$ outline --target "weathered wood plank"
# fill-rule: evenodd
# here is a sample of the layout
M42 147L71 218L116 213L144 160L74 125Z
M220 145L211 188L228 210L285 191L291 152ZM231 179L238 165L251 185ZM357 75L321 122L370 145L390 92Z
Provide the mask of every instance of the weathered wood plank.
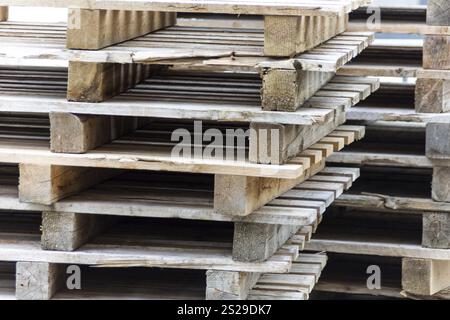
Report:
M64 283L64 269L63 265L54 264L45 262L18 262L16 265L16 298L20 300L50 300L56 292Z
M141 11L111 10L98 10L71 8L69 12L67 35L67 47L71 49L79 49L90 50L99 49L144 35L148 33L176 24L176 13Z
M428 296L432 295L446 288L450 287L450 261L430 260L405 258L402 261L402 284L403 290L413 294Z
M444 167L434 166L433 170L432 189L432 199L436 201L443 202L450 202L450 167Z

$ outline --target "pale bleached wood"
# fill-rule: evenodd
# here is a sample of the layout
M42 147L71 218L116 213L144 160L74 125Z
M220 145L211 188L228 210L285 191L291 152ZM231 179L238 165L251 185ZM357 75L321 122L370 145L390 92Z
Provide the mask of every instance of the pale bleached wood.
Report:
M135 64L126 64L77 62L71 61L69 65L67 91L67 99L70 101L93 102L101 102L121 93L134 86L149 76L149 67Z
M56 2L52 0L3 0L1 4L20 6L33 6L72 7L86 9L121 10L157 11L164 12L210 13L245 15L290 15L335 16L342 13L351 11L358 2L353 1L349 2L330 3L328 0L318 0L311 2L310 0L298 1L294 3L291 1L282 1L274 2L270 0L260 0L256 3L249 3L243 0L235 1L212 0L205 3L199 4L197 0L185 0L181 1L173 0L158 0L149 2L144 0L119 0L97 1L95 2L83 0L61 0Z
M142 126L138 124L138 119L131 117L117 117L89 115L79 115L67 113L54 113L50 113L51 151L59 153L83 153L87 152L122 136Z
M235 261L250 262L261 262L265 261L273 255L283 245L299 231L299 226L289 225L275 225L247 223L235 223L233 241L233 258Z
M262 72L262 79L263 83L262 90L262 106L263 110L272 111L288 111L292 112L297 110L305 101L311 97L322 87L333 78L334 73L296 70L286 70L270 69Z
M429 296L449 287L450 287L450 261L430 260L405 258L402 261L402 286L404 290L410 293L418 295Z
M435 26L450 26L450 3L445 0L428 0L427 7L427 19L426 21L428 25Z
M104 216L85 214L58 212L43 212L42 217L42 227L41 245L44 250L69 251L74 251L83 245L93 237L102 232L116 221L112 216Z
M450 249L450 213L442 212L424 212L423 215L423 219L422 244L424 247L440 249Z
M16 265L16 298L19 300L48 300L52 298L56 292L64 283L64 266L45 262L18 262Z
M223 271L213 271L211 270L206 272L206 300L245 300L247 297L249 292L260 277L260 273L231 272Z
M175 24L176 22L176 13L141 11L111 10L98 10L71 8L69 11L67 35L67 47L73 49L81 49L88 50L99 49L153 32Z
M82 190L109 178L118 173L107 170L100 170L93 168L68 167L47 165L20 164L19 197L21 201L49 205L61 199L74 194Z

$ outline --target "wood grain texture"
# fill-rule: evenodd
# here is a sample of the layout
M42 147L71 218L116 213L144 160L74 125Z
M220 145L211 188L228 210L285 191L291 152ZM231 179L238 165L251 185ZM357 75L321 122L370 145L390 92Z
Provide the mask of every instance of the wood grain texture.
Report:
M402 262L402 284L403 290L413 294L428 296L432 295L446 288L450 287L450 261L432 260L418 259L404 258Z
M437 212L435 213L432 212L428 213L423 213L423 221L422 244L423 246L428 248L443 249L450 249L450 214Z
M19 197L21 201L49 205L57 201L98 183L121 172L119 171L101 170L93 168L88 168L68 167L47 165L20 164Z
M211 270L206 272L206 300L245 300L250 292L251 288L255 285L261 274L257 273L236 272L218 271Z
M16 265L16 298L19 300L48 300L52 298L56 292L64 283L64 265L53 264L45 262L18 262Z
M449 1L445 0L428 0L427 7L427 24L434 26L450 26L450 5Z
M163 28L176 24L176 13L141 11L111 10L71 9L69 9L69 13L67 35L67 48L74 49L92 50L99 49L128 40L132 39Z
M431 79L419 78L416 83L415 100L415 108L416 112L421 113L444 113L450 111L450 80L436 79Z

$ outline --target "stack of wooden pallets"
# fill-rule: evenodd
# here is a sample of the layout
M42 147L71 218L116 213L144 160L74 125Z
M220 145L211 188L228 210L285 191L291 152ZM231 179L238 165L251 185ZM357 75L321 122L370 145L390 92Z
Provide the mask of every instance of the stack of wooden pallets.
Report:
M324 253L301 253L322 220L325 209L359 177L359 169L325 166L326 158L365 136L364 126L345 125L347 111L379 88L379 80L362 77L336 76L336 72L365 49L372 41L373 33L346 31L350 11L370 2L365 0L305 1L146 1L120 0L91 2L81 1L1 1L0 45L0 254L3 298L28 299L75 298L282 299L307 300L327 261ZM7 5L70 7L67 25L7 21ZM185 20L177 25L177 12L191 14L203 13L232 15L245 26L234 28L217 25L190 26ZM207 147L214 138L228 140L226 145L219 143L213 154L206 154ZM81 272L81 291L67 285L77 271ZM177 147L193 151L193 155L173 152ZM244 19L248 15L259 21L260 28ZM188 139L179 144L173 133Z
M448 191L448 141L449 137L447 84L448 62L447 58L450 20L448 1L428 0L428 6L381 8L382 18L378 31L384 33L418 34L424 41L415 39L375 40L373 47L368 48L365 53L341 70L341 74L349 75L385 77L399 77L399 82L389 78L382 78L381 88L376 94L350 111L348 116L352 124L367 125L367 134L364 140L329 160L335 164L353 165L361 169L361 178L351 191L341 197L327 214L327 219L308 249L325 250L329 253L330 263L322 282L317 287L321 296L332 297L336 295L373 297L378 296L395 298L448 299L450 283L450 230L449 225L450 209ZM367 288L368 267L374 265L381 268L381 290L371 290ZM367 17L365 8L351 18L350 29L354 31L368 30L361 22L362 17Z

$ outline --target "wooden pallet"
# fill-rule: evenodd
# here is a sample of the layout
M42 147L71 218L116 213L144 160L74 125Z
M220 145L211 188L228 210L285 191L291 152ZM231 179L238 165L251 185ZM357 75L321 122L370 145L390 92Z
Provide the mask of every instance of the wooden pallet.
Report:
M206 298L205 287L205 276L204 271L137 268L91 268L84 266L79 266L82 277L82 286L80 290L69 290L66 286L59 284L46 297L42 294L46 290L39 290L41 294L31 292L37 285L44 284L42 274L38 276L29 272L36 263L19 262L17 263L0 263L1 274L0 279L0 296L2 300L28 299L77 300L161 300L202 300ZM272 300L277 299L288 300L308 300L310 292L318 280L326 261L326 255L301 254L295 263L292 273L284 275L285 279L289 279L291 286L284 286L282 280L271 274L265 274L250 293L246 300ZM272 283L268 289L267 281L278 283L275 288ZM66 270L67 266L61 265L58 269ZM34 281L30 281L30 276L37 276ZM16 271L20 272L16 276Z
M85 2L74 3L73 1L59 2L57 6L70 7L68 21L68 47L78 49L98 49L176 24L176 12L213 13L240 15L264 15L264 53L269 56L290 56L313 48L334 36L345 31L348 20L348 13L356 8L370 2L363 0L330 1L295 3L289 1L276 3L264 1L250 3L243 1L218 1L214 0L200 4L196 1L160 1L154 2L135 1L97 2L86 6ZM11 3L15 5L54 6L54 1L22 1ZM8 1L2 1L0 4L5 5L12 4ZM147 24L141 22L150 20L154 23ZM92 34L91 38L85 38L85 34Z
M373 35L369 33L343 33L315 49L289 59L272 59L265 57L263 52L264 36L260 30L242 30L211 28L171 27L100 51L73 51L65 49L64 44L65 34L63 25L36 25L12 22L0 24L0 37L5 43L0 52L0 64L19 66L69 66L68 99L73 101L98 102L106 100L141 82L152 74L160 73L160 66L170 66L178 68L209 72L233 71L259 73L262 79L262 106L264 110L295 111L308 99L333 77L336 71L364 50L373 41ZM296 86L284 86L293 82Z
M413 283L417 286L428 286L425 276L418 276L417 273L407 268L402 268L402 259L396 258L387 258L371 256L360 256L340 254L329 254L329 261L327 267L315 289L311 299L351 299L366 300L379 299L383 300L392 299L448 300L450 298L448 288L436 293L431 296L423 292L414 294L406 290L414 290L409 284ZM369 276L366 272L367 268L372 265L376 265L380 267L382 271L382 284L381 289L369 289L367 286L367 277ZM404 280L404 287L402 287L402 280ZM404 264L407 266L408 262Z
M43 248L57 250L75 250L86 242L92 235L102 231L114 217L124 216L144 218L149 217L155 218L227 222L233 222L234 232L233 257L238 260L262 261L267 259L294 234L298 232L295 245L303 247L303 242L309 239L322 219L323 212L336 198L351 187L353 181L358 178L359 173L358 169L326 168L317 174L275 199L264 198L268 203L265 207L262 201L258 203L261 208L253 207L254 212L246 216L238 216L236 212L221 213L226 202L222 195L214 194L215 185L212 177L193 175L174 175L131 172L106 181L52 205L40 205L19 201L23 194L23 187L19 186L20 196L17 189L18 179L17 167L6 166L2 168L1 187L3 196L1 209L9 210L44 211L43 232ZM275 235L278 240L275 242L262 239L271 239ZM22 176L20 184L24 183Z
M231 231L227 226L198 225L199 230L191 223L186 224L157 222L147 223L148 220L122 222L116 227L102 235L95 238L75 252L40 251L39 246L39 233L40 216L32 213L1 213L2 244L0 251L0 260L5 261L19 261L17 268L18 299L48 299L55 293L64 270L64 265L95 265L103 268L113 268L160 267L172 269L199 270L208 270L206 295L208 299L228 298L239 299L266 299L280 290L285 291L280 297L303 300L307 298L326 263L326 256L322 255L298 254L299 247L293 244L287 245L266 262L256 264L248 262L241 264L247 267L229 268L219 261L225 262L229 257L228 252L231 244L224 241L224 236ZM286 286L286 280L295 286L289 290ZM164 229L177 230L176 236ZM284 272L288 274L278 276L272 273ZM195 230L201 232L200 236L195 234ZM34 286L40 286L41 290L36 290ZM230 283L235 277L238 282ZM255 265L259 266L248 273ZM205 242L205 236L210 240ZM12 236L14 241L10 242Z
M3 80L0 85L0 110L7 112L35 112L38 103L40 113L59 112L67 112L79 114L150 117L177 119L191 119L216 120L234 122L252 122L307 125L326 122L332 119L333 111L340 108L347 109L378 89L378 80L353 77L338 77L331 81L328 87L324 87L305 103L303 108L288 113L260 110L262 104L259 92L263 85L258 78L250 75L241 75L211 74L200 77L187 73L170 73L164 76L148 79L148 83L143 83L123 94L103 103L68 103L65 98L67 87L67 73L63 70L43 69L45 70L26 69L22 71L18 70L1 69L0 76ZM189 90L181 90L180 85L184 85L190 81ZM204 87L204 79L208 79L210 87ZM161 84L167 85L161 88Z

